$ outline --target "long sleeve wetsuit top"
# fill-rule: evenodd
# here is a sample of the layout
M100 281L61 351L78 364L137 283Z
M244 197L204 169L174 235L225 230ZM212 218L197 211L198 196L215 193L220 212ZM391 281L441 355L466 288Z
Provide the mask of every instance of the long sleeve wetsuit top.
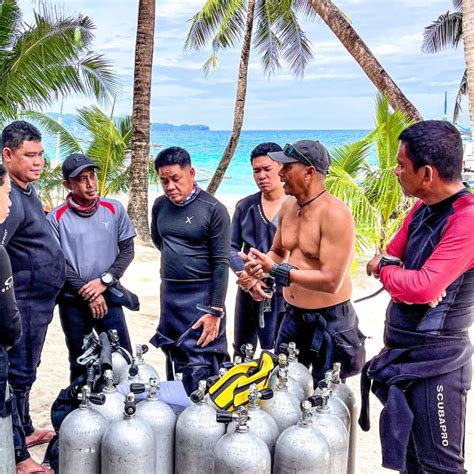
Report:
M184 206L178 206L174 204L165 196L161 196L155 201L152 212L151 236L155 245L161 252L161 275L162 279L183 281L190 280L212 280L212 292L211 305L223 308L227 288L229 263L229 234L230 220L225 206L212 196L201 190L195 200Z

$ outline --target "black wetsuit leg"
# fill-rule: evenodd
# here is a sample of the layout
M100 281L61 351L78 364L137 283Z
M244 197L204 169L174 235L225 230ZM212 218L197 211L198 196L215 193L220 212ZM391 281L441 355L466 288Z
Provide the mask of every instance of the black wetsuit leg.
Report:
M418 474L465 473L464 466L464 441L467 391L470 387L472 375L472 364L470 360L465 366L447 374L418 381L412 384L405 392L410 408L414 415L414 422L407 454L407 468L403 474Z
M90 333L94 327L99 333L111 329L116 329L119 337L120 345L130 352L132 351L130 339L123 310L121 306L109 306L107 314L101 319L93 319L88 305L78 298L67 298L61 298L59 304L59 314L69 353L70 375L70 381L71 383L82 374L86 372L86 367L78 364L76 360L83 352L82 346L84 336Z

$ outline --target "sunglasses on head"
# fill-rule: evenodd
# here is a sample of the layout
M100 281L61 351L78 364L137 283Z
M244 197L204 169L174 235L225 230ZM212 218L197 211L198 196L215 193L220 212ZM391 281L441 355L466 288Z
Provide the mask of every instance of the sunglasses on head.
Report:
M314 166L313 162L301 152L292 145L290 144L286 144L283 148L283 153L288 156L295 159L304 164L307 166Z

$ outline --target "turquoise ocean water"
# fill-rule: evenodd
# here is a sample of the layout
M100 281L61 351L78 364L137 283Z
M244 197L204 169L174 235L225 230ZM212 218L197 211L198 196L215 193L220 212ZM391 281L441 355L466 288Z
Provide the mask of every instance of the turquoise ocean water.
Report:
M317 139L329 149L333 147L358 140L367 135L368 130L296 130L286 131L281 130L277 131L242 131L238 147L226 174L227 177L221 185L216 196L223 195L241 197L258 191L253 180L249 157L251 151L258 143L273 141L282 146L286 143L291 143L303 139ZM198 169L198 179L201 187L206 188L208 181L203 179L207 176L211 176L217 166L230 136L230 131L174 131L172 132L154 132L151 137L151 153L154 157L160 150L169 146L181 146L189 151L195 168ZM54 146L55 140L51 137L45 137L46 152L51 157L55 156ZM151 192L159 192L156 186Z

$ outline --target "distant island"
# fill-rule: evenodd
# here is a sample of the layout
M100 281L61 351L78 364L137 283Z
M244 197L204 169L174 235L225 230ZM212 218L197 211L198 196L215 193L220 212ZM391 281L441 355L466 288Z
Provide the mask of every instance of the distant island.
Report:
M167 123L151 123L151 132L164 131L168 131L172 132L177 131L208 131L210 130L209 126L201 124L191 125L189 124L175 125ZM67 113L62 115L62 122L68 129L74 130L78 125L75 116ZM58 113L53 112L46 114L55 120L59 120L60 114Z

